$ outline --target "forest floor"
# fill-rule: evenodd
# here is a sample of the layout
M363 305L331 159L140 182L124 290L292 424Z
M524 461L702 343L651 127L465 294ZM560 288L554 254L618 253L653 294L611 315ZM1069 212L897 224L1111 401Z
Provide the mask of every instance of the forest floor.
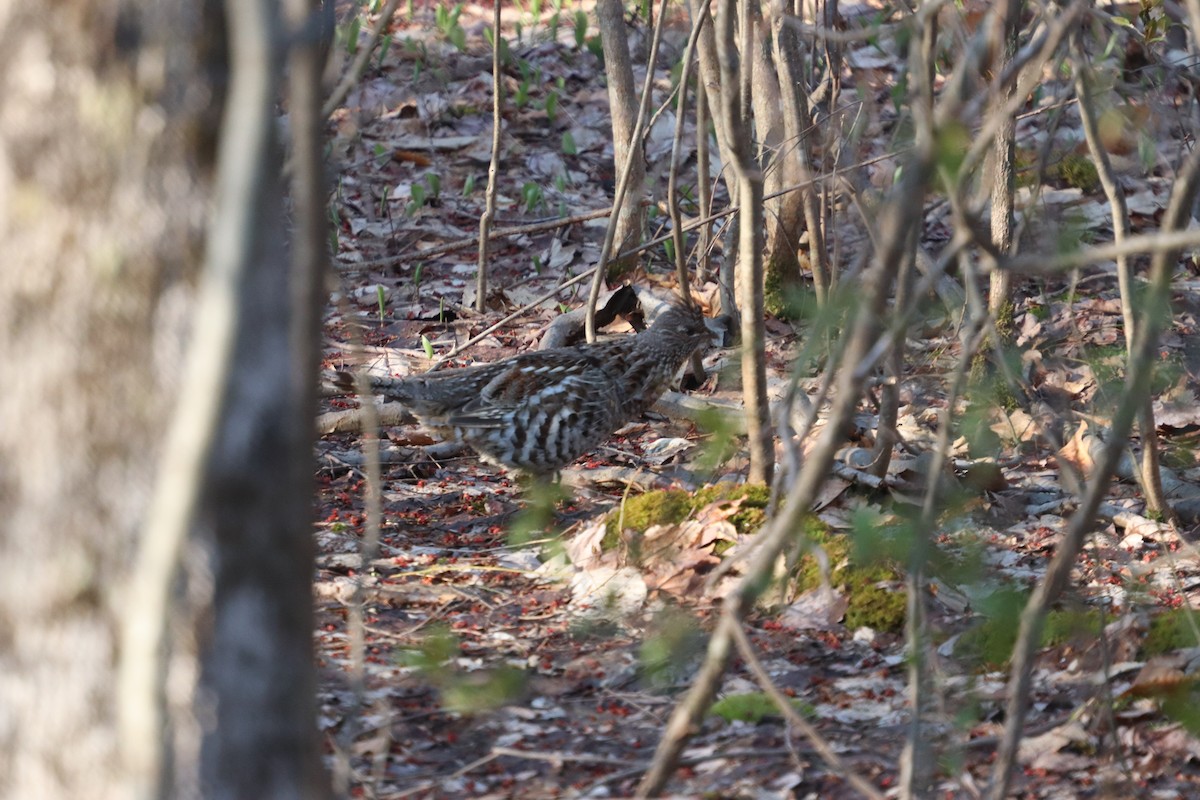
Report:
M629 425L568 471L569 499L554 503L468 452L423 451L431 441L416 425L384 426L379 550L364 564L366 463L358 433L328 433L319 446L317 629L321 711L331 759L356 797L610 797L631 795L703 653L705 636L762 516L762 495L702 489L744 480L745 456L721 451L720 431L654 413ZM491 141L490 8L410 7L332 122L339 288L326 320L326 366L407 375L598 262L605 217L497 239L490 253L488 311L473 313L477 247L445 247L478 235ZM930 535L937 551L927 598L937 712L927 728L941 765L929 797L973 797L987 784L1007 696L1007 653L1020 609L1051 557L1078 497L1069 470L1085 473L1122 370L1122 319L1113 266L1100 264L1081 275L1021 283L1013 299L1023 375L1039 389L1040 404L1024 410L965 404L964 437L954 443L953 497ZM1196 606L1200 571L1193 535L1151 521L1134 480L1115 482L1038 656L1014 797L1200 797L1200 743L1189 676L1197 651L1187 608ZM901 571L913 517L960 348L958 319L934 301L911 335L900 387L902 448L881 491L868 488L850 468L829 480L818 511L832 578L784 589L745 623L763 668L850 768L885 793L897 784L909 718ZM574 8L504 9L510 52L496 228L526 225L605 209L612 199L611 132L593 14L578 24ZM769 798L858 796L773 709L743 658L734 658L721 686L722 702L692 736L668 789L677 797ZM1179 272L1174 321L1161 342L1156 407L1173 496L1186 506L1200 485L1196 277ZM843 90L864 107L859 157L869 185L887 187L898 161L889 154L896 120L889 89L901 58L885 46L850 54ZM798 369L802 391L815 394L821 377L812 321L768 320L769 394L777 401ZM1137 230L1153 231L1171 187L1172 119L1144 129L1158 151L1122 174ZM455 365L494 360L532 348L555 315L583 304L586 282L556 293L455 358ZM1044 225L1067 218L1098 242L1112 238L1102 191L1047 177L1039 192L1021 191ZM706 402L738 403L735 350L714 347L705 358L709 379L690 395ZM663 198L675 117L664 109L647 134L650 194ZM1019 149L1078 142L1077 122L1030 113L1019 129ZM660 246L649 251L630 283L668 293L675 282ZM931 206L921 242L934 251L949 239L948 211ZM844 255L862 247L865 237L846 213L829 231ZM677 64L687 35L686 18L668 24L661 64ZM866 402L856 420L855 443L870 446L879 409ZM681 162L695 181L695 120L687 121ZM635 64L644 63L649 31L640 22L631 28ZM635 543L669 538L670 559L637 552ZM364 37L346 19L340 24L338 48ZM664 102L672 79L660 68L652 107ZM707 310L716 306L716 285L692 287ZM616 552L599 548L608 523L619 533ZM353 398L327 398L325 412L352 408ZM647 487L678 492L634 503ZM780 463L803 443L780 442ZM892 556L874 563L863 549Z

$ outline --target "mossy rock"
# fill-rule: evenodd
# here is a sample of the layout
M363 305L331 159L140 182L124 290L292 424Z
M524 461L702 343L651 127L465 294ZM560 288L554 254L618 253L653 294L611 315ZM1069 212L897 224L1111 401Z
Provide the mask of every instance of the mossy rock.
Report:
M1101 186L1097 168L1090 158L1076 154L1066 155L1060 162L1050 168L1052 174L1067 186L1080 189L1084 194L1091 194L1100 190Z
M883 632L900 632L903 628L906 616L906 594L901 584L903 573L894 563L884 559L874 560L865 558L857 551L853 538L845 534L832 534L815 517L806 521L806 532L811 541L824 550L830 569L829 583L845 595L848 603L843 624L850 629L864 627ZM812 555L806 555L798 562L795 573L795 587L799 593L819 588L821 580L820 566Z
M845 593L849 603L845 619L846 625L851 628L866 627L881 631L897 632L903 628L906 611L905 593L899 583L904 575L895 564L884 559L870 560L859 555L850 536L832 534L817 518L810 516L803 522L808 539L823 547L832 567L831 582ZM738 507L728 518L740 535L758 531L765 522L765 510L769 502L769 488L760 484L736 484L720 483L697 491L694 495L680 490L654 491L625 500L623 518L618 508L608 514L602 547L607 551L620 546L623 540L618 525L640 534L652 526L679 523L706 506L719 502L738 502ZM820 583L819 567L812 556L806 555L797 563L794 573L795 588L802 592L818 587Z
M640 533L655 525L664 525L683 521L693 509L692 497L689 493L681 490L651 491L641 495L628 497L623 503L623 508L618 508L609 513L606 523L606 532L602 542L602 549L606 551L616 548L621 542L621 528L631 529Z
M769 502L770 489L762 484L737 484L721 483L698 490L694 495L681 490L661 490L631 497L624 501L624 510L617 508L610 512L606 520L606 531L601 547L607 551L616 547L621 542L619 526L641 533L654 525L665 525L681 522L702 508L716 502L740 502L739 508L728 518L740 535L755 532L765 521L765 510Z
M740 501L739 508L728 518L740 535L756 532L766 521L765 511L770 501L770 488L762 484L740 484L720 483L698 490L693 497L693 512L713 503Z

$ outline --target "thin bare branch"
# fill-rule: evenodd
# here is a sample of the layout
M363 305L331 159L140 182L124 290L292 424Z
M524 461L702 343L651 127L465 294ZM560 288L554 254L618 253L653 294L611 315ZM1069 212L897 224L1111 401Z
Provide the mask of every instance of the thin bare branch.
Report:
M594 273L588 296L585 329L587 341L595 341L596 335L594 313L608 267L621 219L628 211L625 199L634 173L642 174L642 168L634 162L644 157L642 148L634 143L639 143L645 127L652 95L656 63L663 32L667 0L662 0L655 23L637 117L629 136L629 142L620 171L614 195L613 214L610 218L598 263L602 268ZM597 7L597 14L608 14L608 23L602 22L602 36L607 37L625 29L620 4L603 0Z
M863 796L875 800L883 800L884 795L842 760L835 750L811 723L795 710L790 700L775 684L757 656L752 643L740 623L730 627L733 637L743 659L763 690L774 702L788 723L805 737L819 756L838 774Z
M488 287L487 270L491 226L494 220L496 209L497 182L501 149L502 133L503 78L501 70L501 11L500 0L493 0L492 95L492 137L487 186L485 193L485 209L480 219L478 245L475 309L481 313L485 310Z
M1082 127L1087 145L1100 182L1110 205L1113 230L1113 243L1119 245L1127 239L1131 226L1124 193L1119 185L1106 149L1101 144L1097 112L1093 95L1094 84L1086 53L1080 41L1081 32L1077 32L1073 38L1071 52L1075 74L1075 85ZM1139 480L1149 509L1175 521L1176 515L1164 495L1158 453L1159 444L1152 398L1147 394L1139 413L1138 429L1142 445L1142 456ZM1116 264L1127 356L1133 358L1132 348L1138 323L1134 306L1135 296L1133 271L1127 256L1117 256Z
M863 302L857 306L847 339L845 365L838 374L836 399L822 432L790 489L784 506L762 531L743 580L726 598L718 624L710 639L705 659L693 684L670 717L650 768L637 788L637 797L655 796L662 791L673 770L690 730L698 723L714 697L733 645L734 628L755 603L778 555L793 540L831 468L836 450L841 446L846 423L851 419L867 373L860 365L871 349L884 308L888 291L903 256L905 233L914 229L922 211L921 201L933 164L932 142L918 143L881 218L882 247L874 266L863 277Z
M1045 576L1035 589L1022 613L1011 665L1005 718L1006 722L986 795L987 800L1004 800L1008 793L1029 700L1034 660L1047 611L1067 585L1077 557L1094 525L1096 514L1122 453L1135 417L1149 391L1159 333L1168 318L1171 279L1180 251L1176 248L1158 250L1153 258L1145 301L1145 313L1136 335L1123 393L1111 426L1111 434L1102 451L1078 508L1071 518ZM1193 150L1177 175L1170 202L1162 223L1164 237L1186 225L1197 193L1200 170L1200 150Z
M328 118L343 104L352 89L360 80L372 55L373 55L381 40L383 32L388 28L399 4L399 0L388 0L387 4L379 16L371 30L367 42L359 47L355 61L326 101L322 109L322 116Z

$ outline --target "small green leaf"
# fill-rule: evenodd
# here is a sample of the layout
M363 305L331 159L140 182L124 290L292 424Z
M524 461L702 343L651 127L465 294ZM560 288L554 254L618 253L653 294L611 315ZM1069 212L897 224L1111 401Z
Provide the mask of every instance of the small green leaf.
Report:
M570 131L564 131L562 135L562 150L565 155L577 155L577 147L574 138Z
M355 16L351 21L347 27L344 42L345 48L348 54L353 55L357 53L358 45L358 38L361 27L361 17Z
M421 345L428 359L434 359L434 349L432 343L426 335L422 334L421 339Z
M527 212L531 212L538 207L542 205L544 197L541 186L538 183L530 181L525 183L522 189L522 195Z
M582 49L586 43L589 22L587 13L582 10L577 10L575 14L574 27L574 38L577 49Z
M385 315L385 292L383 287L380 283L377 287L378 311L381 324Z
M475 175L470 173L465 180L462 190L462 194L464 197L470 195L475 190Z

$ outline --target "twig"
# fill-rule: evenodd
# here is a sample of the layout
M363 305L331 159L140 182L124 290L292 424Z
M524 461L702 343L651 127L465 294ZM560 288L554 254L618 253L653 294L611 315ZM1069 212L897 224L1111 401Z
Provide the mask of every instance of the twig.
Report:
M500 34L501 12L500 0L493 0L493 31L492 86L493 90L492 119L493 127L487 186L485 193L485 209L480 218L478 244L476 295L475 310L481 313L485 310L487 289L487 267L490 239L489 235L496 211L498 165L501 147L503 88L501 68L501 45L503 40Z
M699 13L693 21L693 27L685 48L678 90L678 102L668 176L667 205L672 225L671 237L673 242L677 279L681 292L687 297L686 242L681 208L678 199L679 152L681 148L688 89L695 56L694 52L703 22L707 17L711 0L703 0ZM700 175L697 184L707 182L707 175Z
M871 348L886 299L886 290L899 266L905 233L916 226L922 204L913 200L922 196L934 160L932 141L918 143L882 216L880 252L876 263L863 279L862 303L857 304L846 347L845 365L838 375L836 402L830 410L828 421L788 494L784 506L762 532L743 579L726 598L705 658L693 685L672 714L654 756L654 762L637 789L638 797L654 796L662 790L673 771L690 730L697 724L711 703L730 654L734 633L732 629L751 608L778 556L794 537L827 475L861 391L866 374L858 367Z
M1108 153L1102 145L1097 115L1092 98L1093 84L1085 51L1080 41L1081 31L1076 31L1073 37L1071 52L1074 61L1075 83L1082 129L1099 180L1110 205L1113 229L1113 243L1120 244L1128 237L1131 226L1124 194L1117 182ZM1152 400L1148 394L1139 412L1138 429L1143 448L1140 471L1137 477L1149 509L1162 514L1176 524L1179 519L1164 495L1158 454L1159 442ZM1127 256L1119 256L1116 261L1124 334L1128 357L1132 358L1132 348L1138 323L1134 307L1136 301L1133 272Z
M1041 253L1002 259L991 268L1009 270L1019 274L1050 276L1088 265L1113 260L1123 255L1146 254L1158 256L1164 253L1174 253L1187 248L1200 247L1200 230L1164 230L1155 233L1132 235L1120 244L1114 243L1083 248L1068 253L1050 254Z
M399 4L399 0L389 0L369 34L368 42L359 49L354 62L339 84L330 95L322 109L322 116L328 118L342 105L352 88L359 82L369 60L380 40L383 32L389 25Z
M409 262L420 261L475 246L479 243L479 235L455 240L426 249L388 257L341 264L338 266L344 271L359 271L383 267L395 267ZM489 231L488 236L489 241L504 238L548 231L608 216L612 211L611 206L570 216L540 221L523 225L500 228Z
M364 413L361 407L323 413L317 417L316 426L318 434L343 433L357 433L363 431L364 421ZM378 422L385 426L396 426L414 423L417 419L401 404L394 401L375 406Z
M883 796L874 786L845 763L829 743L811 723L795 710L788 697L781 692L759 660L753 646L740 623L732 626L731 631L743 659L763 690L774 702L788 723L806 738L819 756L823 758L832 770L837 773L864 796L876 800L883 800Z
M528 760L558 763L570 762L626 766L640 762L634 760L584 753L529 751L508 747L493 746L491 753L497 756L510 756ZM645 762L641 761L643 767Z
M735 41L733 0L721 0L716 20L716 49L720 64L722 107L713 111L724 117L725 150L730 156L739 200L738 259L739 269L735 294L738 310L742 348L741 379L747 414L747 430L750 459L749 481L770 484L774 469L773 437L766 395L764 306L764 269L762 248L763 179L751 151L749 120L751 55L751 34L748 13L743 23L740 61Z
M364 610L366 603L365 572L355 576L353 592L347 606L346 626L348 634L348 652L350 659L348 679L352 697L351 705L345 711L345 723L333 744L335 749L334 770L335 788L342 797L349 797L351 770L349 753L361 724L359 712L366 707L366 687L365 654L366 643ZM363 564L370 564L377 554L381 537L382 503L380 444L381 434L380 415L372 395L369 379L365 373L358 371L355 375L355 391L362 400L361 406L365 481L364 503L366 516L360 550ZM350 326L353 348L362 351L363 343L358 328ZM341 314L349 318L348 303L344 294L340 298ZM373 794L373 786L364 787Z
M578 283L589 277L596 271L598 267L592 267L562 283L509 314L460 345L455 346L452 350L435 361L434 366L441 364L477 343L508 323L526 313L565 289Z
M962 173L972 172L986 155L1000 129L1025 103L1029 93L1042 79L1042 67L1074 28L1077 18L1091 4L1078 0L1061 11L1048 25L1040 38L1036 37L1017 53L996 78L991 92L978 92L972 101L961 107L956 103L948 103L939 108L938 123L945 123L952 115L961 114L964 119L974 119L980 108L994 96L1006 98L1004 103L992 109L977 132L972 135L972 143L959 168ZM1014 89L1006 95L1000 88L1015 85ZM943 90L943 96L954 96L956 92ZM990 48L990 43L982 42L980 48Z
M1008 793L1029 700L1034 660L1048 608L1066 587L1077 557L1093 527L1097 511L1121 456L1134 419L1149 389L1159 332L1169 315L1170 280L1180 250L1163 249L1156 252L1151 266L1149 285L1144 300L1144 321L1136 333L1123 394L1111 426L1111 437L1105 445L1078 509L1072 516L1044 578L1035 589L1022 613L1011 665L1005 727L986 796L990 800L1003 800ZM1200 150L1193 150L1177 175L1170 202L1162 222L1162 231L1174 231L1187 223L1200 178Z
M478 234L412 253L337 265L342 272L354 272L383 267L393 267L415 261L420 261L478 245ZM511 226L490 231L488 240L548 231L612 215L612 206L575 215L518 226ZM877 163L894 158L899 153L892 152L867 159L824 175L783 188L764 197L764 201L774 199L790 192L799 190L808 185L815 185ZM739 206L731 205L722 210L691 221L683 226L685 232L706 226L738 212ZM673 233L668 233L621 252L612 260L619 260L639 254L672 238ZM643 200L640 205L647 206L655 204L650 200ZM899 155L908 151L901 150Z
M645 127L653 87L657 55L663 32L666 13L667 0L663 0L656 20L647 61L646 73L637 115L614 194L613 213L610 217L598 262L600 269L593 273L593 279L589 289L585 327L587 342L595 342L596 332L594 313L614 246L618 223L624 213L625 199L634 168L635 156L642 157L643 149L635 144L639 140Z

